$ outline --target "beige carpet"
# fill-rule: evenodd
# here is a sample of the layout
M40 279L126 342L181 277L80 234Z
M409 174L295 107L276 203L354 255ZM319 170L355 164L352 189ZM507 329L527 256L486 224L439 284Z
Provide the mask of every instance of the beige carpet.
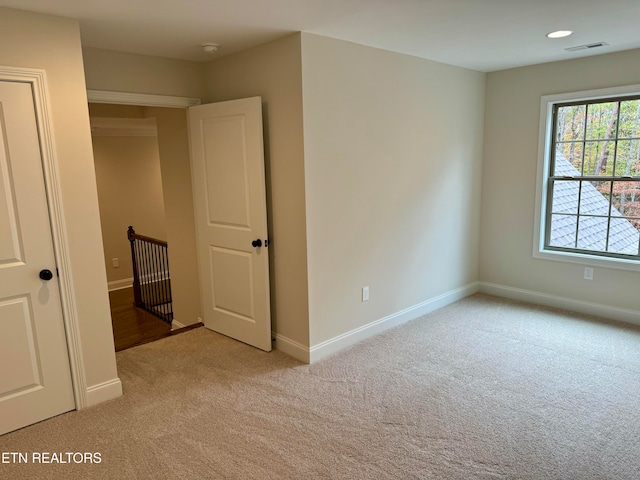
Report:
M397 479L640 479L640 329L571 314L477 295L359 344L316 365L306 366L278 352L264 353L202 328L118 353L118 367L125 391L124 397L81 412L73 412L0 437L1 452L101 452L101 464L0 464L0 478L121 479Z

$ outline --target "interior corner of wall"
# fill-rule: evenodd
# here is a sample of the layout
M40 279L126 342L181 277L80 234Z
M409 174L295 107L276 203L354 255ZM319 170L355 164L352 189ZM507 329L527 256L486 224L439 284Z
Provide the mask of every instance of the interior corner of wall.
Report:
M87 388L86 403L85 407L90 407L122 396L123 392L121 380L117 377L110 380Z

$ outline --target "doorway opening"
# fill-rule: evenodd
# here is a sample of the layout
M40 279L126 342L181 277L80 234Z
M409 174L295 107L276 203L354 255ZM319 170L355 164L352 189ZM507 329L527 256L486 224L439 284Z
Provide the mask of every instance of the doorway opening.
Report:
M104 258L108 281L115 349L117 351L153 341L199 326L198 319L174 315L172 289L185 290L180 278L172 278L167 257L169 230L174 226L168 221L167 208L175 199L163 188L176 179L166 178L161 163L156 116L162 108L149 108L143 106L91 103L89 107L104 250ZM141 300L141 295L146 298L151 294L152 302L146 303ZM133 225L136 234L133 240L130 229ZM189 200L191 206L191 189L187 187ZM184 265L178 264L177 271L184 270ZM173 260L181 260L181 255L175 255ZM186 287L198 289L198 284ZM143 243L142 249L137 243Z
M90 111L102 110L107 116L112 116L114 109L134 109L138 118L155 118L160 158L167 238L171 268L173 323L180 322L180 326L201 325L203 316L207 328L267 351L272 349L268 248L271 243L268 235L262 117L262 98L254 97L201 105L198 99L88 90Z

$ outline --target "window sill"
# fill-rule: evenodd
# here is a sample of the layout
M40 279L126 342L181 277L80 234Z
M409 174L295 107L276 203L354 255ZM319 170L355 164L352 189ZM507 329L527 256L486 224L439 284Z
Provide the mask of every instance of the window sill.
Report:
M640 262L634 260L630 260L614 258L607 258L579 253L564 252L549 250L537 250L533 252L533 257L539 259L572 263L597 267L619 269L640 272Z

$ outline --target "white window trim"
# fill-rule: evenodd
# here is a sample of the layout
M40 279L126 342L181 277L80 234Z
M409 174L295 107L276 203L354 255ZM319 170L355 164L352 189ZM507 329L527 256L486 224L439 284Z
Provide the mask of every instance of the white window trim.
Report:
M547 198L546 194L550 157L550 151L553 110L553 104L582 100L590 100L640 93L640 85L631 85L627 86L541 96L540 113L538 153L533 248L533 258L574 263L585 265L640 271L640 262L632 260L602 257L580 253L546 250L544 246L544 229Z

